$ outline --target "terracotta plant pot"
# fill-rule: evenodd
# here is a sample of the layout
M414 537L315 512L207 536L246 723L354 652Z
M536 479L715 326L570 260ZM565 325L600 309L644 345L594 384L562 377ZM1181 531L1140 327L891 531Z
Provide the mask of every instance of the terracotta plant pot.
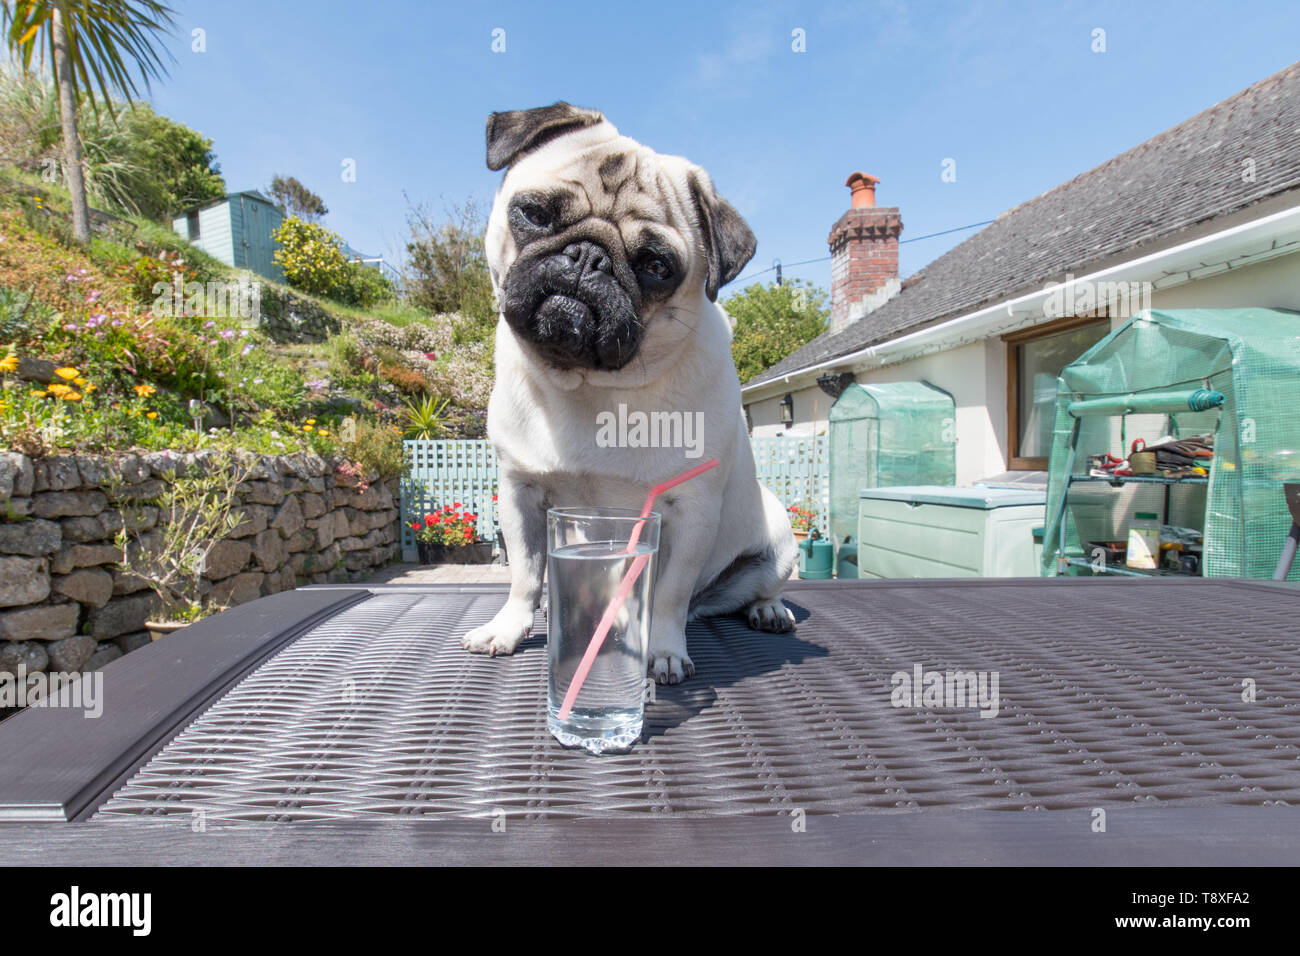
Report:
M188 624L183 622L174 622L166 621L162 622L154 621L146 621L145 626L151 635L151 639L155 641L165 636L173 633L188 626Z
M810 532L806 530L794 530L793 533L797 543L802 544L808 537Z

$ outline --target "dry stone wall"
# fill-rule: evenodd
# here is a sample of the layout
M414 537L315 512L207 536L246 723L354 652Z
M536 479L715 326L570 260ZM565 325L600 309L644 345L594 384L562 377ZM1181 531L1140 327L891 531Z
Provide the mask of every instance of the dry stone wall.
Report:
M161 509L146 502L164 493L163 473L221 465L219 452L178 453L165 451L112 457L64 455L33 459L11 451L0 451L0 673L67 672L93 670L151 640L144 623L156 609L155 598L143 580L123 572L114 538L127 522L146 546L157 530ZM223 605L236 605L307 583L359 581L401 554L395 482L374 481L364 488L336 469L339 463L308 453L258 457L238 492L243 521L215 546L204 567L203 594Z

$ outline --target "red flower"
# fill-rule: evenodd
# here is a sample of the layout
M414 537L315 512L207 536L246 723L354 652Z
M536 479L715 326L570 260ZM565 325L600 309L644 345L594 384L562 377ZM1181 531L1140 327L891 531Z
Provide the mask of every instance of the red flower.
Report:
M452 507L456 509L460 509L462 506L460 502L454 502Z
M491 499L493 502L497 502L498 498L498 494L493 494Z
M426 514L425 519L426 527L432 527L436 524L438 519L432 514Z

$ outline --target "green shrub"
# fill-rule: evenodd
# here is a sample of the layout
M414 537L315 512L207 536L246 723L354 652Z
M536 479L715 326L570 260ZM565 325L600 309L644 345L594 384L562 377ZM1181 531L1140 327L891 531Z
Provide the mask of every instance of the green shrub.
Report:
M366 266L352 261L349 265L349 276L345 302L360 308L368 308L380 302L387 302L393 299L396 291L392 282L378 269Z
M8 343L25 341L33 329L40 329L54 314L54 310L38 301L32 293L15 290L0 286L0 342Z
M393 284L377 270L349 260L345 254L342 237L317 223L309 222L292 216L285 219L273 235L277 245L274 260L284 273L290 286L312 295L317 295L362 308L393 297Z
M450 402L446 399L436 399L432 396L427 396L418 404L407 399L406 404L407 425L405 434L408 438L423 440L434 440L442 437L446 427L447 409Z
M335 378L348 378L364 371L367 358L365 349L355 336L348 331L328 339L326 345L328 369Z
M127 278L140 302L153 302L158 296L154 290L159 283L169 288L173 285L172 270L168 263L161 260L155 256L140 256L131 264L120 270L120 274Z
M497 316L484 244L486 215L475 201L468 200L462 205L448 207L440 218L426 205L411 205L408 210L407 273L406 290L411 302L430 313L457 313L484 322L494 322Z
M733 360L742 383L758 375L825 331L830 310L825 306L826 293L819 288L796 278L782 285L754 283L720 303L734 322L732 342Z
M119 120L125 132L128 162L139 173L126 181L132 204L144 218L164 222L170 213L226 195L226 186L212 151L212 141L191 129L156 113L146 104L138 103L131 107L119 110Z
M417 371L400 364L389 362L380 362L378 368L379 376L385 381L392 385L405 395L422 395L431 392L431 386L427 378Z
M355 421L355 440L343 443L340 451L370 471L377 471L383 480L401 475L405 468L401 429L369 419L361 419Z
M138 256L134 251L119 242L97 236L93 236L87 250L89 257L94 264L106 273L119 273L123 270L130 268Z
M110 211L161 220L179 208L223 195L226 189L208 138L155 112L147 104L101 103L93 110L84 99L78 111L78 130L82 145L87 195L93 206ZM56 90L45 75L0 71L0 154L25 171L62 174L62 141Z
M310 294L336 298L346 289L349 278L348 261L343 252L343 243L341 237L322 226L292 216L285 219L273 234L277 247L273 259L284 273L290 285Z

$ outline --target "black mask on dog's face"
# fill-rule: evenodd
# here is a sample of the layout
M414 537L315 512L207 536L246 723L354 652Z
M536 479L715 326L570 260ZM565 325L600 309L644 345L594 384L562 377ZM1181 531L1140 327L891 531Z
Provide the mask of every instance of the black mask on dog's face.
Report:
M613 135L587 134L587 140L563 140L547 150L548 162L530 171L514 170L514 163L561 137L606 123L601 114L560 103L539 109L492 114L487 126L488 168L512 167L516 192L497 197L514 253L513 261L491 262L502 314L515 335L556 368L617 371L636 358L658 305L673 297L692 272L693 258L708 266L694 273L710 300L715 300L719 286L733 278L754 253L754 237L736 210L715 194L706 174L676 157L661 157L607 128ZM561 152L556 151L573 142L572 155Z
M503 315L517 335L557 367L619 370L636 355L645 331L642 316L645 305L671 297L686 273L673 251L647 231L639 248L629 250L615 225L591 215L572 221L564 194L541 195L527 193L511 198L508 214L509 227L519 253L504 278L501 305Z

